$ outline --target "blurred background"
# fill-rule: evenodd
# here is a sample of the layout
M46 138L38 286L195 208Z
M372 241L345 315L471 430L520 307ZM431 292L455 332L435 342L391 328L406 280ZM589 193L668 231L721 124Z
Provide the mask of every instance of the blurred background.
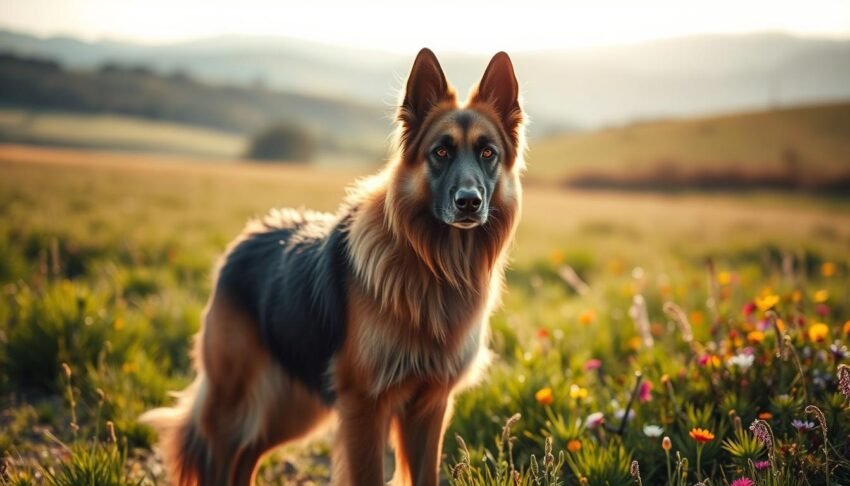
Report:
M647 484L662 484L667 477L660 430L691 463L689 479L699 473L692 426L718 433L701 458L713 484L726 484L766 456L739 424L774 414L777 439L790 446L777 459L806 484L850 483L850 415L836 391L835 364L850 364L850 88L850 0L565 1L555 10L545 2L433 1L408 9L391 2L328 2L297 9L276 1L144 0L0 0L0 484L80 484L79 478L102 477L85 484L163 484L164 470L153 450L156 434L136 420L143 411L172 402L168 391L183 389L195 375L187 352L210 291L213 264L249 218L283 206L336 210L348 184L386 161L398 95L418 49L430 46L461 95L474 86L494 52L506 50L514 62L530 124L523 215L512 252L504 306L493 315L491 344L497 356L483 384L459 396L445 448L445 468L467 457L469 471L508 470L497 441L507 418L520 411L512 450L521 469L551 436L556 450L570 453L558 473L570 484L631 484L629 457L639 461ZM283 450L264 463L260 484L327 484L329 441ZM829 417L832 456L820 462L819 432L797 427L807 404L818 404ZM776 342L793 342L804 367L774 357ZM783 320L784 338L762 317L772 308ZM758 484L799 484L764 471ZM454 434L463 435L470 450L461 455ZM644 373L637 402L635 371ZM593 428L600 418L618 429Z
M375 166L385 159L394 106L413 57L423 45L435 49L452 83L464 94L479 78L491 54L506 49L514 59L530 120L529 178L534 181L592 188L676 189L696 187L803 189L841 191L850 188L850 8L847 2L819 0L801 7L793 2L644 2L638 7L610 2L562 9L492 7L486 1L459 8L441 1L420 9L393 8L390 4L366 8L294 9L256 0L235 6L220 2L130 2L41 0L27 3L0 1L0 140L17 143L191 156L210 160L263 159L329 164Z

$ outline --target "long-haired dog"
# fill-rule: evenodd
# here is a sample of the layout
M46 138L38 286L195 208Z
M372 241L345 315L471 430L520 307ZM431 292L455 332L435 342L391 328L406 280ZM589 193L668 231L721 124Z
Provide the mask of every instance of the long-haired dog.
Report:
M161 448L173 481L179 484L250 484L259 458L276 445L304 437L334 415L339 418L332 479L337 484L383 485L385 445L392 437L396 455L395 481L399 484L437 485L442 442L455 391L470 379L487 355L488 319L501 291L507 252L520 216L523 137L523 118L513 66L506 53L495 54L467 101L460 105L433 52L424 48L415 59L397 115L399 140L397 153L379 174L356 184L336 215L282 209L250 223L223 257L194 352L198 376L176 407L152 410L142 418L160 431Z

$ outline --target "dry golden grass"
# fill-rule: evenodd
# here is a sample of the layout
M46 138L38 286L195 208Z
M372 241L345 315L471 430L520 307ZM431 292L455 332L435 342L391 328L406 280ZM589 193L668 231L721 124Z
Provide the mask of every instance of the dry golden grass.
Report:
M185 225L196 228L208 225L224 241L237 232L248 217L265 212L268 208L283 206L306 207L327 211L334 210L344 196L345 187L365 172L353 170L231 162L210 163L193 159L0 145L0 159L5 181L0 190L9 192L26 185L28 194L43 194L46 209L32 218L50 218L76 199L76 194L97 193L104 206L91 209L85 218L108 221L116 216L138 219L132 230L148 235L177 231ZM531 185L525 189L523 217L514 254L519 264L544 257L565 241L570 247L587 249L599 254L627 254L652 259L672 250L690 255L736 245L749 246L769 242L797 244L813 240L826 250L840 251L850 243L850 214L844 201L833 203L800 196L774 195L723 195L687 194L672 196L607 192L568 191ZM146 201L165 201L173 210L152 214L143 206ZM69 221L52 224L79 224Z
M845 171L850 163L850 103L837 103L825 105L685 120L671 120L643 123L580 134L553 137L538 141L532 145L530 153L530 176L537 178L563 178L589 171L597 171L625 176L636 171L647 171L666 166L679 171L735 169L768 172L780 172L794 168L804 174L820 175Z

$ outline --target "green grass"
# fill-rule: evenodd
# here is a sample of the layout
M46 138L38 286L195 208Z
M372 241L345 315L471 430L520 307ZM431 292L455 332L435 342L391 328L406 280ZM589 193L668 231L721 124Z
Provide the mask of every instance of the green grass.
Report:
M530 176L541 180L562 179L589 171L598 171L610 174L625 174L661 168L674 168L684 172L697 169L738 169L781 172L793 168L808 176L831 174L845 170L850 159L850 103L837 103L828 105L778 109L770 111L681 120L652 121L573 135L561 135L535 141L529 153Z
M145 152L180 154L211 158L238 158L243 154L247 145L246 137L224 131L170 122L148 120L136 117L110 114L87 114L15 109L0 109L0 139L23 141L45 145L70 146L103 149L118 149Z
M492 345L497 357L482 382L459 396L445 445L444 476L457 484L581 484L628 484L632 459L638 461L643 484L666 484L668 460L660 441L669 435L671 484L693 484L698 473L721 485L745 475L762 484L795 484L803 474L810 485L850 482L850 407L837 391L836 366L849 360L837 354L850 333L850 214L846 202L778 194L665 196L570 192L529 186L503 307L493 317ZM135 421L142 410L169 402L168 391L184 387L192 377L187 352L210 288L211 265L248 218L275 206L303 206L333 211L356 172L225 163L212 165L121 154L0 146L0 403L0 451L14 471L0 483L25 484L49 468L55 474L48 484L73 484L94 474L115 485L163 479L152 451L153 432ZM260 483L327 479L327 443L286 448L264 464ZM754 466L767 459L769 449L755 441L747 426L766 411L775 439L773 474ZM761 310L745 312L757 298L774 295L789 347L777 358L778 334ZM826 418L826 453L821 428L797 432L791 420L818 421L806 406L817 405ZM696 426L716 434L702 449L697 472L697 445L688 433ZM645 303L647 321L629 311L638 295ZM645 425L661 426L661 437L645 436ZM607 425L593 426L586 419L599 412ZM735 362L750 353L754 363L745 369ZM692 327L693 341L686 340L682 315ZM588 288L563 276L572 269ZM627 408L631 419L623 423L618 414ZM518 412L521 416L505 429L505 421Z

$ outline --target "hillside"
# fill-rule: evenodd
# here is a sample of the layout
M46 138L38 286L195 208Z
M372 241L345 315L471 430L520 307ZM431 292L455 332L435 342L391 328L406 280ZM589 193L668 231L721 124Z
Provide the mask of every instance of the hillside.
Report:
M89 114L115 114L198 126L240 135L251 135L278 121L300 124L310 130L326 149L360 153L382 154L389 121L381 108L338 99L271 90L260 86L241 86L217 85L199 81L183 72L161 74L146 68L114 64L107 64L91 69L67 69L54 61L19 57L0 53L0 106L40 111L58 111Z
M590 187L649 187L655 185L704 185L735 186L735 179L741 185L782 187L795 181L801 185L821 185L847 178L850 168L850 103L839 103L685 120L675 120L641 123L586 133L551 137L533 142L529 155L529 177L540 180L555 180L571 185Z
M574 126L586 129L641 119L760 109L770 106L820 102L850 97L850 41L821 38L806 38L774 33L742 35L699 35L627 45L552 51L511 52L523 92L525 106L534 121L531 128L536 135ZM249 86L259 80L274 89L354 100L383 107L393 103L414 55L402 54L326 45L284 37L224 36L171 44L151 46L107 41L87 42L65 37L45 38L0 30L0 51L54 59L69 67L92 69L109 62L146 66L162 75L181 70L201 80ZM463 95L480 77L489 56L444 52L436 52L450 80Z

